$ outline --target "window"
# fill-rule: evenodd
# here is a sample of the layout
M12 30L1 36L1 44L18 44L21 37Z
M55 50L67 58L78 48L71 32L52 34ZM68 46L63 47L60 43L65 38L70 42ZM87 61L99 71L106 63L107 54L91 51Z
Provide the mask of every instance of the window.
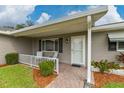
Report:
M116 51L116 42L113 42L108 39L108 50L111 51Z
M116 42L110 42L109 40L108 45L108 50L111 51L116 51Z
M124 51L124 42L120 41L121 42L117 42L117 51Z
M123 41L119 41L111 42L113 41L108 41L108 50L111 51L124 51L124 41L122 42Z
M62 53L63 51L63 38L58 38L60 39L50 39L46 40L48 39L40 41L39 39L39 51L42 47L42 50L51 51L59 51L59 53Z

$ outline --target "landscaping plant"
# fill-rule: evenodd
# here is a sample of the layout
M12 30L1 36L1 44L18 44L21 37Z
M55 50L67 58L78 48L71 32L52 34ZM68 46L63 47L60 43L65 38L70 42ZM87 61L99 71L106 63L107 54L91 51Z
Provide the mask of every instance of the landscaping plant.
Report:
M18 53L9 53L5 55L6 63L7 64L9 65L16 64L20 61L18 61L19 58Z
M90 64L95 68L99 68L99 69L101 73L108 72L111 70L109 69L119 69L120 67L118 66L120 65L113 62L108 62L108 60L102 60L98 62L94 61Z
M52 61L43 61L39 63L39 66L41 75L46 76L52 75L54 71L54 62Z

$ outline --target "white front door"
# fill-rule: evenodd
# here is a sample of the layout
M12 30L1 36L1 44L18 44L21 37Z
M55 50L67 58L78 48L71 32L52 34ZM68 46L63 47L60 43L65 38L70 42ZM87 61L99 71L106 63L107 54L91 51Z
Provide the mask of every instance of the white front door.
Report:
M71 64L82 65L86 66L85 65L85 36L73 36L75 37L71 37Z

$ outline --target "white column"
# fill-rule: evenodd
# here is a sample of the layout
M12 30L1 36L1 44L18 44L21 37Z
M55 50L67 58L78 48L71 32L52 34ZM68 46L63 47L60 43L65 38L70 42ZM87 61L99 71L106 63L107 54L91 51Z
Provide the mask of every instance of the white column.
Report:
M92 36L91 27L92 27L91 16L87 16L87 24L88 32L87 36L88 34L87 39L87 83L91 83L91 34Z

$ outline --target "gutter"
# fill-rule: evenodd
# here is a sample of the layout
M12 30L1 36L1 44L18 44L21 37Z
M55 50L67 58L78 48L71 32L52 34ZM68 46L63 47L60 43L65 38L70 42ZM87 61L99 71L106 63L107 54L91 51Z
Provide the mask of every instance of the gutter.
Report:
M0 31L0 34L5 35L11 35L13 33L10 31Z

